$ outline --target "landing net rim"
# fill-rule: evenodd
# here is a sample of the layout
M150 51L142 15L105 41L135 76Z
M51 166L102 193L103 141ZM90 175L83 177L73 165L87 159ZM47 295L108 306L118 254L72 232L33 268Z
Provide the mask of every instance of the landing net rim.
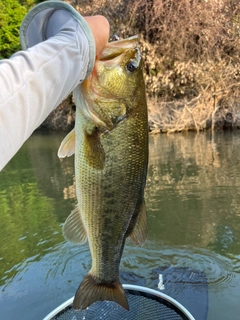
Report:
M137 291L146 293L151 295L156 296L168 302L174 306L178 309L190 320L195 320L195 319L189 311L182 305L176 300L169 296L163 293L156 290L141 286L136 285L124 284L123 285L124 290ZM66 308L71 304L73 303L74 297L74 296L64 302L52 311L45 317L44 316L43 320L50 320L60 312Z

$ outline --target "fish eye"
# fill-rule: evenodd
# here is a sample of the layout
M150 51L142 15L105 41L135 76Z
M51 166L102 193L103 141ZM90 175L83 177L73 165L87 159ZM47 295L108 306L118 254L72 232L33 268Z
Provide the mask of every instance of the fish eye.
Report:
M126 68L129 73L133 73L137 68L137 63L133 60L131 60L126 66Z

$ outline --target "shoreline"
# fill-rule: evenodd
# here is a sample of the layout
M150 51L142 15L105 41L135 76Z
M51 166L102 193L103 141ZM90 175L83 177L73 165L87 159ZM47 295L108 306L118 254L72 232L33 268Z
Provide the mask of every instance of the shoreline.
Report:
M209 101L209 105L204 105L198 101L192 104L185 100L178 100L166 102L164 101L157 101L148 97L148 106L149 130L151 134L164 133L173 133L189 131L219 130L229 130L240 129L240 102L236 101L230 105L226 105L225 103L219 104L218 106L210 105L211 101ZM45 129L53 131L70 131L74 127L75 121L75 105L71 94L69 95L47 118L38 129Z

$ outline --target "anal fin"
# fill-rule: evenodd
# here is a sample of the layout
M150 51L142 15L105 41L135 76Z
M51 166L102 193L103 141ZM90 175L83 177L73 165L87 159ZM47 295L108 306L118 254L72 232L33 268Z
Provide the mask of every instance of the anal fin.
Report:
M87 234L81 218L80 212L78 207L76 207L71 213L66 220L63 226L63 234L66 240L76 244L84 244L87 240Z

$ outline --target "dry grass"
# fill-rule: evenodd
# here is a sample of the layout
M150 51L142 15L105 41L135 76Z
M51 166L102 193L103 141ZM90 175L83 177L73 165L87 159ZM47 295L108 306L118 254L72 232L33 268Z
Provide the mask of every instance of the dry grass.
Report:
M232 0L120 0L113 1L107 0L77 0L71 2L83 15L102 14L106 16L110 22L112 34L117 33L122 39L137 33L140 38L142 53L144 59L146 88L149 104L149 115L150 131L155 132L171 132L187 130L203 130L209 128L240 127L240 105L239 100L240 92L239 88L240 80L240 61L239 57L240 47L240 5L238 1Z

